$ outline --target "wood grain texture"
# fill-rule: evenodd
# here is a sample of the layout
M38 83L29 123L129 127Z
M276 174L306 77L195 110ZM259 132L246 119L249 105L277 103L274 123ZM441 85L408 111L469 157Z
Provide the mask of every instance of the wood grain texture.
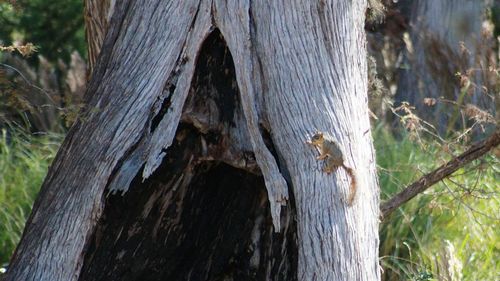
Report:
M283 261L283 266L265 266L297 275L286 280L380 280L378 260L378 240L379 194L367 108L366 52L364 26L365 1L290 1L286 3L258 1L183 1L182 5L175 1L151 1L146 6L140 1L127 0L116 6L86 96L88 100L86 111L71 130L63 144L45 181L10 267L7 280L78 280L85 260L85 252L95 235L97 222L101 220L107 192L127 192L134 179L147 180L167 161L175 160L176 156L167 154L175 141L184 139L177 133L180 122L187 123L203 134L216 128L228 144L223 151L211 150L210 140L201 140L202 161L217 160L236 168L261 175L265 184L274 231L294 230L297 236L297 268L290 270L294 260ZM215 30L219 30L233 59L235 80L239 96L232 123L237 126L217 125L215 116L226 116L218 113L217 99L209 96L201 99L206 106L197 106L199 97L193 98L192 84L199 79L194 74L203 43ZM342 169L330 175L322 172L313 149L304 142L317 130L329 132L345 150L347 165L357 171L358 195L353 207L348 207L344 199L349 191L349 177ZM282 208L289 196L293 192L296 215L281 216ZM249 148L256 160L247 162L244 155ZM288 240L279 238L280 247L285 247ZM165 204L176 204L167 198ZM293 218L297 227L291 228Z
M85 27L88 55L88 73L90 74L94 68L99 54L101 50L111 17L113 11L115 0L84 0L84 11Z
M147 7L140 2L124 1L117 8L102 50L103 55L90 83L87 94L89 100L86 112L69 132L45 180L36 202L20 243L11 261L7 280L34 280L39 281L76 280L83 262L83 252L97 220L100 216L105 188L113 169L130 147L140 140L143 133L148 131L148 120L152 114L153 103L157 100L168 77L175 67L177 58L183 49L189 29L197 10L198 1L184 1L182 6L162 1L151 1ZM165 16L170 14L178 15L174 17Z
M378 186L376 180L374 157L367 110L365 37L363 29L365 1L289 1L285 3L253 2L250 10L252 47L258 61L254 63L254 72L261 80L264 119L268 120L272 138L285 167L290 174L297 210L299 254L298 267L298 280L379 280L378 255ZM348 165L357 171L359 197L352 208L348 208L344 199L349 191L349 178L345 172L339 171L332 175L324 174L315 158L315 151L304 142L317 130L330 133L344 148Z

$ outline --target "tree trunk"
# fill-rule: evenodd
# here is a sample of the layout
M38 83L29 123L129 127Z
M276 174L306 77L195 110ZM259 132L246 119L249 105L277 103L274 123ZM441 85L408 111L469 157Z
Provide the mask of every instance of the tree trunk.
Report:
M115 0L84 0L84 10L85 28L87 45L88 55L88 71L89 77L95 67L99 53L100 53L108 27L114 8Z
M491 39L482 29L486 5L486 0L414 0L412 6L410 18L410 36L407 41L407 48L402 66L397 90L395 98L397 105L405 101L416 107L418 116L434 125L442 133L446 133L458 124L461 109L468 103L473 104L493 114L495 110L493 87L489 84L492 74L488 68L488 53L491 48ZM424 98L431 98L437 101L435 105L431 102L425 102ZM466 87L465 75L473 83ZM462 76L456 74L461 72Z
M9 270L6 280L376 280L380 278L378 259L378 234L379 196L367 107L366 52L364 26L365 1L270 2L222 1L184 1L180 4L154 0L146 7L139 1L128 0L115 7L106 37L87 92L87 108L68 134L47 176ZM345 151L346 165L355 169L358 193L352 208L346 204L350 182L349 174L340 169L331 174L324 173L316 151L304 142L318 129L329 133Z

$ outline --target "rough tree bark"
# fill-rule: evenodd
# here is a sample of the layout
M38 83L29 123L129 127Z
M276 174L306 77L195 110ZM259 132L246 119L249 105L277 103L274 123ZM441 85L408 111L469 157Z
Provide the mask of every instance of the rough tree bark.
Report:
M489 54L492 42L488 33L484 33L482 28L488 0L416 0L411 2L409 38L407 40L407 49L404 54L404 60L401 68L395 100L397 105L405 101L416 107L418 115L432 124L442 133L454 127L459 119L460 108L469 103L477 106L495 116L494 89L490 84L492 74L488 67L489 63ZM469 78L473 83L466 92L461 91L466 82L457 75L459 72ZM424 102L424 98L432 98L437 100L436 104L432 106ZM445 101L451 101L456 103L454 104Z
M104 40L114 8L115 0L84 0L84 13L85 27L88 55L88 73L91 74L97 61L98 56L101 50Z
M46 178L20 243L12 259L6 280L355 280L376 280L380 278L378 259L378 236L379 196L367 108L366 48L363 26L366 3L362 0L346 1L243 1L151 1L146 7L141 1L127 0L116 6L87 91L87 108L68 134ZM347 207L350 177L341 169L330 175L322 172L322 162L316 160L317 152L304 142L317 129L330 133L346 151L346 164L356 171L358 191L353 207Z

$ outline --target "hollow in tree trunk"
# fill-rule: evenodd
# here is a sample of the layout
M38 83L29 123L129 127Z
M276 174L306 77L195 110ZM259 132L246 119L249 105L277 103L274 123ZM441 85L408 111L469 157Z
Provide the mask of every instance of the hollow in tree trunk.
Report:
M46 178L8 272L7 280L340 280L376 280L380 278L378 259L378 234L379 196L367 107L366 55L364 27L365 1L290 1L286 3L245 1L184 1L180 4L154 0L148 4L129 0L116 5L87 92L87 107L66 138ZM358 192L352 207L347 204L351 179L342 168L330 174L322 172L324 162L316 160L317 152L305 142L317 129L327 133L344 149L345 163L355 171Z

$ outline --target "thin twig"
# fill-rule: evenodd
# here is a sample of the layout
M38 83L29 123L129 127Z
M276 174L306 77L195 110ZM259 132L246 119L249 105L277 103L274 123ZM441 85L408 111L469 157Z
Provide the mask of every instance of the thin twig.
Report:
M462 200L463 196L459 197L456 195L454 193L449 186L445 183L444 185L453 198L461 205L462 205L467 209L468 209L472 212L478 213L479 214L489 219L494 220L500 221L500 218L494 217L489 215L474 208L468 204L463 201L465 200ZM478 225L482 225L481 224L473 215L474 219Z
M500 129L497 129L489 138L473 145L466 151L430 173L426 174L418 180L407 187L399 193L387 201L382 203L380 208L381 210L382 218L386 217L400 206L408 201L431 186L449 176L459 169L472 161L481 157L500 144Z
M53 105L56 109L62 110L63 109L57 106L56 107L56 103L51 96L47 91L39 87L32 83L23 75L21 71L12 66L8 65L9 64L0 63L0 66L11 69L12 70L18 74L25 82L27 85L39 91L44 94Z

